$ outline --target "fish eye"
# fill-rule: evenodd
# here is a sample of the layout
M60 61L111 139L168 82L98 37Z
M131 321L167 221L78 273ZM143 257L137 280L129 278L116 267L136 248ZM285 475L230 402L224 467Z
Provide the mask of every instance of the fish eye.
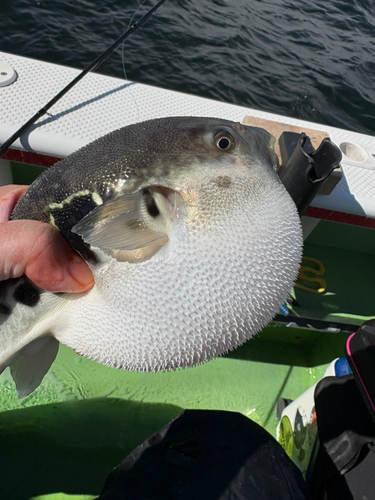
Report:
M217 137L216 142L216 146L223 151L227 151L231 149L234 143L233 139L230 135L226 134L221 134Z

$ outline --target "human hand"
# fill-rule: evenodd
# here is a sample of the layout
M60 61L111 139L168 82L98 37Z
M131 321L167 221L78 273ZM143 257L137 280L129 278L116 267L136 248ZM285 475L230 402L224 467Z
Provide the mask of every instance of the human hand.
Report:
M58 230L51 225L33 220L20 220L8 221L15 204L29 186L9 185L0 187L0 281L25 275L41 289L52 292L83 292L89 290L94 284L93 276L88 266L82 258L74 252Z

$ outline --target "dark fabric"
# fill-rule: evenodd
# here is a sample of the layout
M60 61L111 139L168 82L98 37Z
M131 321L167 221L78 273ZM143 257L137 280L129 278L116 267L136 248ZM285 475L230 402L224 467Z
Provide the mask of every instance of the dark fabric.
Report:
M374 374L375 356L375 320L369 320L361 326L353 336L351 336L348 342L346 355L361 393L364 400L367 404L373 419L375 422L375 378Z
M375 450L373 444L365 444L358 455L356 465L343 476L332 477L327 484L327 494L328 500L371 500L375 499Z
M187 410L160 431L152 436L132 452L108 478L99 500L157 500L272 500L305 500L305 486L301 473L287 456L281 447L271 435L258 425L239 413L221 411Z
M341 377L325 377L318 384L315 391L315 400L320 444L324 447L335 466L335 469L344 474L354 465L363 445L375 441L375 426L353 376L353 374Z
M316 500L324 498L324 494L326 490L328 500L352 500L375 499L375 456L373 443L375 442L375 425L360 392L353 375L349 375L341 377L325 377L318 384L315 391L315 402L320 448L311 485L310 498Z

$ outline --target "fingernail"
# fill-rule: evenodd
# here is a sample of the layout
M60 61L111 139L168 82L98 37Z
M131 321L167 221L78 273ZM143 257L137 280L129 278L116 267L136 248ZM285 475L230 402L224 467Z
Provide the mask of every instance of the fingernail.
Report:
M82 292L82 289L89 289L94 281L93 275L89 267L79 255L74 254L72 258L69 262L67 266L67 272L80 287Z

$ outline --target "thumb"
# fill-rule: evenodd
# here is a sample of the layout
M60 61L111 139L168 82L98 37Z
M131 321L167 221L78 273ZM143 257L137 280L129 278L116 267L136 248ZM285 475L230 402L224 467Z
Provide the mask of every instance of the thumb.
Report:
M56 228L48 224L32 220L15 220L0 223L0 281L25 275L39 287L44 290L52 292L83 292L89 290L93 285L93 274L83 259L73 251L66 241Z

